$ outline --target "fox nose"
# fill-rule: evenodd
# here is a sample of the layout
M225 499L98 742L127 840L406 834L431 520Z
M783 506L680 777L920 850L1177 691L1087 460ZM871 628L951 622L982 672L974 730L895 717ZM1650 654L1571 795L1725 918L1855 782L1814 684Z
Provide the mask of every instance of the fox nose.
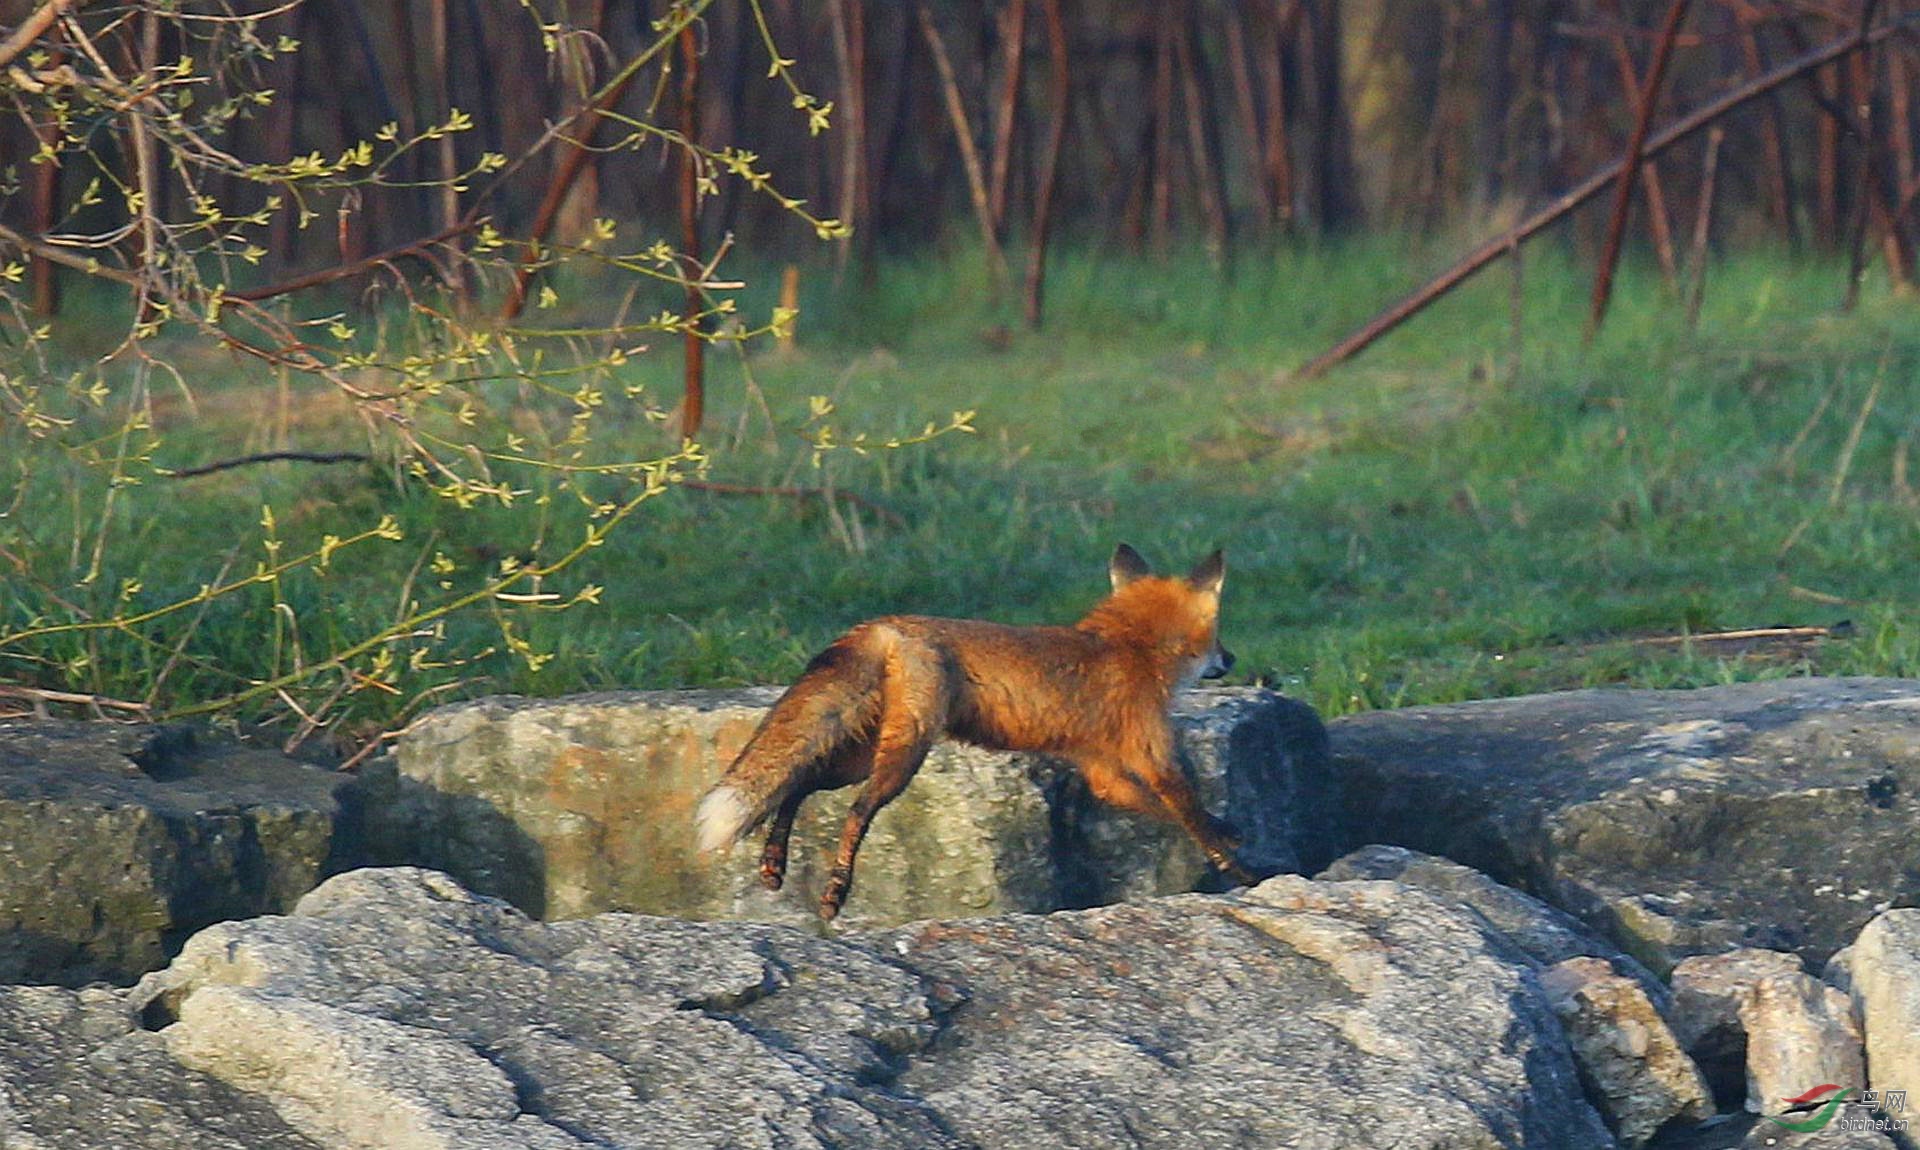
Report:
M1231 670L1235 662L1235 656L1222 646L1218 651L1218 657L1207 669L1201 677L1208 679L1216 679L1222 677Z

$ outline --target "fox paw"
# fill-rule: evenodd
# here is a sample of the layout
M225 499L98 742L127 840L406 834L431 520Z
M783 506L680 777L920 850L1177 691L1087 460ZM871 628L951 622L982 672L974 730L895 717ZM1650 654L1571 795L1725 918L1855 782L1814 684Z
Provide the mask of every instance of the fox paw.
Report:
M769 891L777 891L782 888L787 867L787 858L785 852L769 849L763 856L760 868L760 876L763 884Z
M830 874L819 904L819 912L822 919L830 922L836 917L849 894L852 880L851 871L836 867Z
M1257 885L1262 880L1231 856L1220 856L1210 860L1217 869L1237 884L1249 887Z

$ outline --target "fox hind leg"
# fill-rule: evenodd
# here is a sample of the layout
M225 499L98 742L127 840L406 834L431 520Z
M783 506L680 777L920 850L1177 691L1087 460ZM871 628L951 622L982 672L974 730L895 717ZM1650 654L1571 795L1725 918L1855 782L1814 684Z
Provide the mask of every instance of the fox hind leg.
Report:
M788 842L799 807L806 797L806 793L795 793L784 800L773 816L761 858L760 873L763 884L771 891L779 891L783 884L788 862Z
M843 787L867 779L872 772L874 745L869 738L859 737L843 743L830 754L823 765L814 785L798 790L784 801L771 819L769 833L762 853L760 873L763 884L770 890L777 891L782 888L789 860L789 838L800 806L813 791Z
M877 734L871 747L871 771L866 784L849 811L819 908L822 918L830 921L837 915L851 890L855 859L873 817L902 792L915 775L946 722L937 655L902 644L889 653L882 689L883 703Z

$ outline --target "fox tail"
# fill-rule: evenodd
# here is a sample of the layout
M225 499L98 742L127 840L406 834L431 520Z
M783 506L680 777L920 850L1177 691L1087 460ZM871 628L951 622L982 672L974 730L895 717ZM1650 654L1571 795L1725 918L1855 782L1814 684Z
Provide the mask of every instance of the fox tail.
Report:
M869 736L878 718L883 657L872 649L871 633L861 629L841 638L815 658L796 682L776 702L745 747L718 782L700 800L695 815L697 847L703 853L727 848L760 825L844 743Z

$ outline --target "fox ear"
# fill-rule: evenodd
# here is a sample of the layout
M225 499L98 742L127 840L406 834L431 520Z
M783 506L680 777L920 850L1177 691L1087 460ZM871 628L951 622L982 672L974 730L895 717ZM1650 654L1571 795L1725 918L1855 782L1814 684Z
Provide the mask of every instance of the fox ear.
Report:
M1199 590L1218 595L1224 582L1225 567L1223 551L1217 549L1198 564L1187 577L1189 583Z
M1129 545L1123 542L1118 545L1110 561L1109 572L1113 589L1118 590L1137 580L1151 575L1151 570L1145 559Z

